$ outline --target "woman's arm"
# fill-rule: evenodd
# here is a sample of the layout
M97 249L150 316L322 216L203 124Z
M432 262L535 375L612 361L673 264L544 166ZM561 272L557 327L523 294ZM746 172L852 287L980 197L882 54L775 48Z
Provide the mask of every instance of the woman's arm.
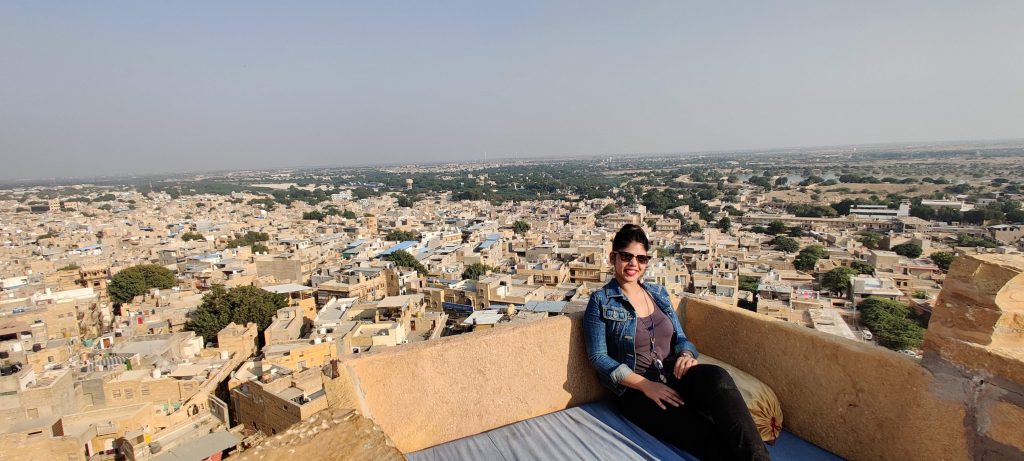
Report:
M591 297L584 315L584 333L588 358L596 370L606 376L613 382L617 384L633 372L627 365L619 362L608 355L606 325L600 314L601 303L597 300L595 295Z

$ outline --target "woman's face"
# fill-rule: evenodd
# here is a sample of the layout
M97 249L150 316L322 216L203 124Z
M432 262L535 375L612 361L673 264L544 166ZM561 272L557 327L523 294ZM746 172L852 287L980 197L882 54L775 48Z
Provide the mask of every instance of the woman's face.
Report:
M610 262L613 267L615 277L620 284L627 283L635 283L641 279L646 269L647 264L641 264L635 256L643 255L646 256L647 252L642 244L638 242L633 242L624 248L609 254ZM635 255L629 262L624 262L623 257L620 256L620 252Z

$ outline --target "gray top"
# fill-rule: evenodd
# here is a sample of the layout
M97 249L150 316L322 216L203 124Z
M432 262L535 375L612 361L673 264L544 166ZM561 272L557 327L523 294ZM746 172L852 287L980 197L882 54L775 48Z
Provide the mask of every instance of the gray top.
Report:
M634 372L643 376L649 371L656 372L654 365L655 354L663 361L667 359L671 351L671 342L674 329L671 321L659 308L655 307L651 315L644 317L637 317L635 340L636 365ZM652 335L654 339L654 349L652 352L651 343ZM666 376L671 370L665 370Z

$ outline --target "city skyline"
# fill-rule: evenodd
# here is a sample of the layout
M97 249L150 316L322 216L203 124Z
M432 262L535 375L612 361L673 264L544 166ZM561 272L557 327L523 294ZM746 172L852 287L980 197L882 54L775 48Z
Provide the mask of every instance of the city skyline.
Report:
M363 6L309 3L299 7L179 4L149 5L108 4L72 15L48 5L3 5L3 51L11 63L0 77L0 150L5 161L0 180L223 170L462 161L494 158L694 152L875 143L1021 138L1019 119L1024 119L1024 63L1003 57L1021 55L1023 7L1015 2L827 5L792 1L780 6L686 2L636 6L522 3L498 6L453 3L434 8L413 4Z

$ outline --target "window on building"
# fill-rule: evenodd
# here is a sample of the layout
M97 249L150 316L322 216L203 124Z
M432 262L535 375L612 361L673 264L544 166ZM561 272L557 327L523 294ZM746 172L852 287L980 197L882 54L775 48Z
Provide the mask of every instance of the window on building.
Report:
M119 390L112 390L112 397L116 399L120 399L121 397L121 391Z

